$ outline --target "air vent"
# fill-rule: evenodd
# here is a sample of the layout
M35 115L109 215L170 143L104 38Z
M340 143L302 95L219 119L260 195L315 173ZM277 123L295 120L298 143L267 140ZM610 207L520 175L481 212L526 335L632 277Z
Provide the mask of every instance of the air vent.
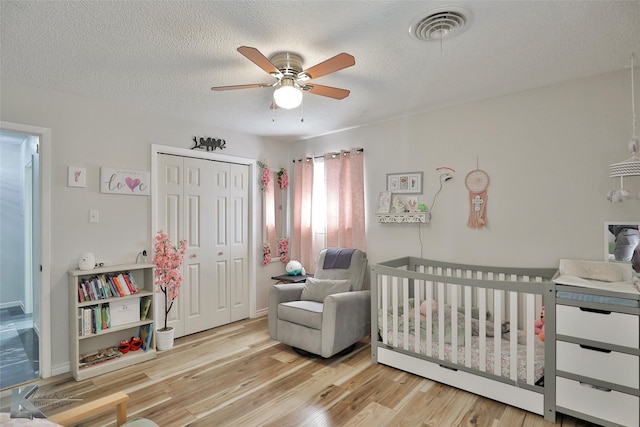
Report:
M427 17L419 18L414 20L409 28L410 34L415 38L421 41L438 41L455 36L463 31L468 23L468 20L464 11L448 9L430 13Z

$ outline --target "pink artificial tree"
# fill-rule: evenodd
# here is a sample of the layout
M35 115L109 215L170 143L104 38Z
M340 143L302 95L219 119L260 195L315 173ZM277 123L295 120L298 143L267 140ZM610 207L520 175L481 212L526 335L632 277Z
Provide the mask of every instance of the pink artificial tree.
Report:
M168 314L172 307L175 300L179 295L179 289L182 283L183 279L181 268L187 244L187 240L180 240L177 247L173 243L166 233L160 230L157 235L154 247L155 253L153 261L156 267L154 271L155 280L155 284L158 288L158 292L164 293L164 327L162 331L168 330L167 323Z

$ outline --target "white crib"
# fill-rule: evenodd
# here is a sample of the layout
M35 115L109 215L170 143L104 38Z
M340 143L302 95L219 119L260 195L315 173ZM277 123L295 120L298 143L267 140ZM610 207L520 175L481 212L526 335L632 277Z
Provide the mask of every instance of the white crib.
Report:
M372 319L372 361L409 372L542 415L549 421L555 421L555 396L550 377L545 388L545 358L547 373L554 372L554 313L548 313L545 319L546 338L544 342L534 334L534 321L539 318L543 306L553 307L553 286L551 279L557 269L487 267L447 263L409 257L371 265Z

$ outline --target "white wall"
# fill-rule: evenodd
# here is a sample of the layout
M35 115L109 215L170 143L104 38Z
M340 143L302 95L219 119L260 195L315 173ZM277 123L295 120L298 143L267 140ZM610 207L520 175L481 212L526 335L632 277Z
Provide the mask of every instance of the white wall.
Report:
M409 255L421 256L419 232L424 245L422 255L426 258L463 263L511 266L556 267L560 258L603 260L604 221L609 220L640 220L640 200L611 205L605 195L618 182L608 178L608 165L632 157L627 147L631 134L631 116L628 70L425 113L299 142L291 146L292 156L317 155L343 148L365 147L367 246L370 263ZM420 228L416 225L378 224L375 220L378 192L385 189L386 173L424 171L424 192L419 201L430 206L439 185L439 165L456 168L455 179L446 183L435 204L432 222ZM464 184L465 174L476 168L476 158L490 177L487 211L488 225L487 229L471 229L466 226L469 212L468 193Z
M2 97L0 107L3 121L51 128L52 138L51 181L52 215L51 300L53 333L52 364L54 374L68 364L68 287L67 270L77 268L78 256L84 252L93 252L99 260L111 260L114 264L135 262L138 251L146 249L151 253L151 237L150 223L151 201L149 197L106 194L99 193L99 171L101 166L150 171L150 145L155 144L191 148L193 136L207 136L225 139L227 147L221 154L266 160L274 164L287 164L288 147L283 143L146 112L139 111L90 99L2 82ZM267 307L266 288L273 283L270 279L271 271L257 267L257 311ZM67 187L67 166L83 167L87 169L87 188ZM89 224L89 209L99 209L100 223ZM253 209L258 216L261 211L261 199L258 192ZM260 242L256 242L256 260L260 253ZM257 230L258 240L262 230Z

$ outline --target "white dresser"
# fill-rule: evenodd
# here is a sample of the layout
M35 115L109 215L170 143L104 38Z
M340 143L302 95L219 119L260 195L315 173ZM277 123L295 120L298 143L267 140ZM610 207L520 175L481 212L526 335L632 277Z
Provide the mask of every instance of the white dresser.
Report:
M556 411L606 426L640 426L640 294L629 281L628 289L622 284L613 285L605 283L587 286L569 285L556 281L555 318L555 355Z

